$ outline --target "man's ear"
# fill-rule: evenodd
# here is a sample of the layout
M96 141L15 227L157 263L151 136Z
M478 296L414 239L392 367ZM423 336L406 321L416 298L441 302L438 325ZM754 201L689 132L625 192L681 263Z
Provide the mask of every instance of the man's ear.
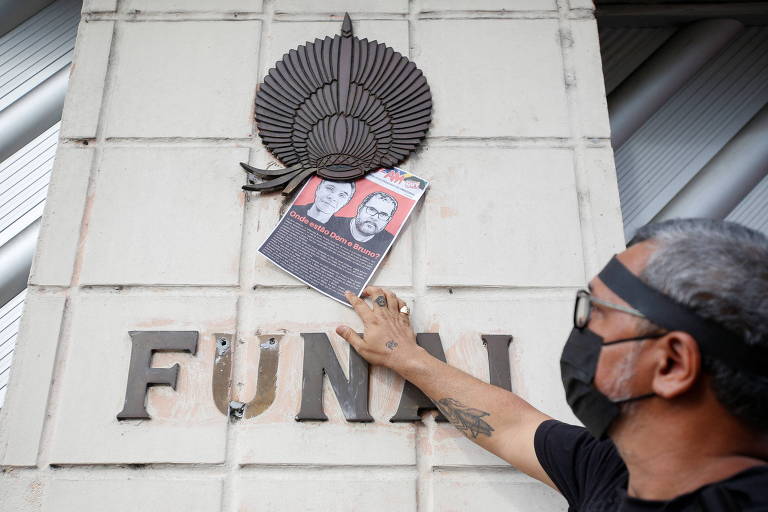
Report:
M673 331L658 339L654 347L656 366L652 387L654 392L659 396L669 399L677 397L689 391L695 384L701 373L701 354L696 340L688 333L681 331Z

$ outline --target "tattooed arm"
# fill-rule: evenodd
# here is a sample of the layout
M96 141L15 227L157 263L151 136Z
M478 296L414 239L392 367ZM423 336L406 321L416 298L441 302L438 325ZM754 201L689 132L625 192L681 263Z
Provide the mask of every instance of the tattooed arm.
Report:
M374 299L371 307L362 299L348 293L347 297L364 323L364 338L360 338L351 327L343 326L337 327L337 333L346 339L360 355L371 363L391 368L419 388L436 403L448 420L469 439L535 478L553 487L555 487L539 463L534 450L534 434L539 425L549 417L536 409L515 394L482 381L433 357L416 344L416 337L410 325L409 315L399 311L406 304L390 291L375 287L367 287L364 294Z
M452 398L444 398L437 401L438 408L445 416L458 430L471 439L476 440L481 433L491 438L494 429L482 418L491 414L477 409L471 408Z

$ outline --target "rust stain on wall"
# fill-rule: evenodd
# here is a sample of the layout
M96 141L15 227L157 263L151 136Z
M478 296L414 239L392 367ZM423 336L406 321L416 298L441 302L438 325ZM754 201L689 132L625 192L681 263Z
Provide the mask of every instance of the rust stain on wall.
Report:
M441 206L440 209L439 213L440 217L444 219L456 216L458 215L458 213L456 209L445 206Z
M200 424L221 422L224 418L211 396L211 382L213 374L216 350L215 335L219 332L235 332L233 318L209 323L200 333L196 356L176 353L158 353L153 357L152 366L167 367L179 362L180 368L176 391L166 386L148 388L147 409L151 416L153 422L178 426L191 423Z
M163 327L171 325L177 322L177 320L170 318L156 318L146 321L137 323L137 328L142 329L148 329L152 328Z

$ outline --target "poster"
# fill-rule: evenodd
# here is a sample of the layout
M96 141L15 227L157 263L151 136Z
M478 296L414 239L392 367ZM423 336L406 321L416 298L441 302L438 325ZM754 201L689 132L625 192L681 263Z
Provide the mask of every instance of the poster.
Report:
M353 182L330 181L314 176L307 182L278 224L259 248L259 252L283 270L324 294L349 306L343 294L348 289L359 296L393 244L414 207L426 190L429 182L398 168L377 170Z

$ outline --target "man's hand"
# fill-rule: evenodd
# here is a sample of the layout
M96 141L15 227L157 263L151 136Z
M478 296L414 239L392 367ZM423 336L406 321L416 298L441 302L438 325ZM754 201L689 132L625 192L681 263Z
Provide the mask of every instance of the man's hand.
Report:
M370 363L387 367L399 372L411 361L415 360L416 356L426 352L416 344L416 337L411 326L409 315L399 311L406 304L392 292L381 288L368 286L362 294L372 299L371 307L362 299L347 291L345 295L363 322L364 335L361 339L349 326L338 326L336 332L352 345L357 352Z
M418 387L436 404L455 427L480 446L504 459L517 468L553 487L554 485L539 463L535 453L533 441L537 427L548 418L515 394L482 381L433 357L416 344L416 337L410 324L409 315L399 311L405 303L388 290L376 287L366 287L364 295L371 298L371 305L349 292L345 295L363 322L365 335L361 338L349 326L339 326L336 330L367 362L390 368Z

